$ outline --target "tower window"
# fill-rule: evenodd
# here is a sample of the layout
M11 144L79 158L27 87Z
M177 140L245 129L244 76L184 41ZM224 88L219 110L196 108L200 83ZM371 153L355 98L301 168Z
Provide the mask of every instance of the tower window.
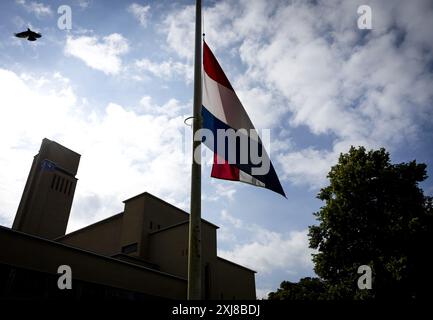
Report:
M59 176L56 180L56 184L55 188L56 192L59 188L60 181L60 177Z
M62 177L61 180L59 191L62 192L65 179Z
M68 180L66 180L65 186L63 190L63 193L66 194L66 192L70 183L70 181Z
M71 193L71 191L73 183L71 180L71 184L70 182L68 190L68 195L72 194Z
M51 189L54 189L55 181L56 183L57 175L55 174L54 173L51 184Z

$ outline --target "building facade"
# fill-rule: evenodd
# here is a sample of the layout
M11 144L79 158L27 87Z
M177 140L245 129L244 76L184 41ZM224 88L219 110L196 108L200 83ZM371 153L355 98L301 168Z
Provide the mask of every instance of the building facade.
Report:
M186 299L189 214L178 208L146 192L124 201L124 211L98 222L65 235L76 184L76 177L80 155L53 141L44 139L39 153L35 157L12 228L0 227L0 286L4 290L0 293L3 297L26 296L61 296L79 298L96 297L120 298L136 300L147 299ZM202 218L202 299L255 299L255 272L249 269L217 256L217 226ZM73 290L60 290L56 287L57 268L61 265L71 266L73 278Z

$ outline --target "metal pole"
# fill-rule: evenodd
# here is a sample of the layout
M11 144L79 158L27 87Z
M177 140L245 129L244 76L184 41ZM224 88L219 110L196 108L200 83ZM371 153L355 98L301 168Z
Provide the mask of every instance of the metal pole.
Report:
M202 294L201 289L202 285L201 276L202 267L201 258L201 140L197 141L194 138L196 133L202 126L201 116L202 96L202 64L201 21L201 0L196 0L195 42L194 79L193 131L192 169L191 172L191 198L190 209L189 232L188 265L188 289L187 296L188 300L198 300L202 298Z

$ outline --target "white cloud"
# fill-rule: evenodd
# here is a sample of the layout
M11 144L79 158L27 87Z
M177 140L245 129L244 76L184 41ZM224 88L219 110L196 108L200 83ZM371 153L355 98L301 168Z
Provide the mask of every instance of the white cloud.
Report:
M249 224L231 215L225 210L223 210L220 217L222 222L221 229L225 229L225 232L234 234L242 232L248 233L241 244L238 240L233 248L228 250L218 250L220 256L249 267L263 275L269 274L278 270L283 271L291 275L297 275L303 271L312 269L312 256L313 250L309 248L308 230L296 231L291 231L286 234L275 232L254 224Z
M283 170L283 178L290 181L295 184L301 186L306 185L312 188L320 188L326 185L326 177L332 165L334 165L338 156L334 152L320 151L312 148L309 148L298 151L293 151L282 154L281 153L277 159Z
M206 9L204 15L206 38L219 59L227 54L240 57L245 69L234 81L239 95L257 126L286 128L306 126L312 134L332 137L331 146L298 146L295 139L285 148L280 145L282 166L286 179L297 184L302 183L316 188L325 181L329 165L336 162L340 152L347 152L350 145L363 145L369 148L385 147L392 152L416 140L422 132L423 124L431 125L433 117L433 79L431 68L433 57L433 39L429 33L433 28L433 8L429 0L420 0L409 3L405 1L368 1L373 10L373 31L362 31L356 28L358 1L334 0L322 2L248 1L239 2L221 1ZM165 22L167 37L167 45L181 57L192 60L194 11L192 6L186 6L167 15Z
M148 113L152 114L165 115L171 117L175 117L175 116L184 114L189 112L190 105L185 104L181 104L178 100L173 98L169 99L166 103L162 105L158 105L153 102L151 96L146 95L141 98L139 103L140 107L136 110L142 113Z
M67 38L66 45L64 50L66 55L73 56L82 60L91 68L102 71L107 74L118 74L122 68L122 63L121 56L128 52L129 48L128 41L120 34L114 33L102 38L102 40L95 36L82 36L78 37L68 36Z
M285 103L277 94L273 94L270 90L261 88L251 84L245 83L238 87L241 88L236 91L251 120L257 129L268 129L275 128L279 123L287 110Z
M241 245L237 245L231 250L220 250L219 255L230 260L249 267L263 274L268 274L278 270L283 271L291 275L297 275L301 271L312 268L311 254L313 251L308 248L308 243L307 230L301 231L293 231L286 235L259 228L255 230L258 234L254 240L246 244Z
M229 214L227 210L222 210L221 213L221 220L225 222L227 222L232 226L236 228L240 228L244 227L244 225L243 221Z
M122 201L144 191L148 191L172 203L183 207L187 204L189 176L189 166L185 165L185 157L182 138L184 131L183 116L165 114L156 112L145 114L125 108L115 103L108 104L101 114L92 111L82 98L76 96L68 80L58 73L35 76L27 74L19 75L11 71L0 69L0 85L3 90L0 103L9 107L0 109L0 135L7 138L0 140L0 213L1 221L11 223L15 214L30 166L33 157L38 151L42 138L46 137L58 142L82 155L77 176L79 180L76 192L68 232L119 212L123 209ZM140 110L140 106L133 110Z
M229 185L225 183L217 182L214 181L216 180L211 180L211 184L215 187L213 189L214 193L210 195L204 195L202 196L203 200L211 201L214 202L218 201L223 198L227 200L232 201L233 200L237 190L233 185Z
M267 299L270 292L275 291L275 289L267 288L258 288L257 287L256 292L257 299Z
M149 73L160 78L171 79L179 76L183 78L187 83L191 83L193 79L193 65L186 63L181 63L183 62L169 60L160 62L153 62L148 59L144 58L145 59L136 60L135 65L140 71L144 71Z
M16 3L22 6L27 11L35 14L37 18L41 18L45 16L51 16L53 13L49 5L45 5L41 3L34 1L27 2L24 0L16 0Z
M233 216L226 210L222 210L220 217L220 228L218 231L218 239L219 243L231 244L231 248L223 250L218 249L218 255L237 263L248 267L258 272L256 276L258 283L266 287L257 287L257 296L260 298L266 298L268 293L272 291L269 286L276 287L282 279L269 279L272 274L283 273L288 278L296 279L308 274L312 274L313 270L312 253L315 251L309 248L308 230L303 230L299 231L293 230L286 233L280 233L272 231L258 225L244 222L240 219Z
M128 8L127 10L138 20L141 26L146 27L149 13L150 6L148 5L141 5L136 3L132 3Z
M266 42L245 39L240 49L241 58L249 66L248 73L251 77L261 77L268 86L275 89L287 99L287 106L291 113L290 124L294 126L306 125L315 135L330 134L335 136L332 149L317 150L312 148L291 150L280 157L286 177L292 182L308 184L315 187L323 186L330 165L336 162L340 152L347 152L349 145L362 145L373 148L384 146L392 150L403 145L420 133L419 120L432 118L429 108L433 100L433 91L426 89L433 86L433 76L424 69L432 54L424 55L425 47L433 45L431 38L424 38L422 45L416 45L412 38L417 36L419 30L425 30L425 24L429 24L433 17L433 8L412 15L424 27L416 28L403 27L408 39L400 47L396 47L397 33L391 29L393 23L400 24L411 16L403 4L391 9L374 2L373 8L376 15L385 16L393 12L392 18L378 22L380 30L373 30L368 36L365 45L360 44L360 32L350 23L356 8L356 2L347 2L338 10L333 10L342 3L335 1L326 6L317 5L295 4L282 7L274 15L262 18L273 22L266 27L275 30ZM410 5L422 9L422 5Z
M191 5L182 7L180 10L176 10L169 13L164 20L162 29L166 36L167 45L180 57L192 61L194 56L195 6ZM240 8L227 1L216 2L212 7L205 7L203 15L204 19L203 32L206 33L206 39L210 39L211 43L218 49L226 48L239 38L239 32L233 27L232 23L240 14Z
M182 9L168 14L164 22L163 32L167 34L166 38L167 44L179 57L188 59L189 61L193 61L194 51L194 18L195 12L194 6L187 6Z

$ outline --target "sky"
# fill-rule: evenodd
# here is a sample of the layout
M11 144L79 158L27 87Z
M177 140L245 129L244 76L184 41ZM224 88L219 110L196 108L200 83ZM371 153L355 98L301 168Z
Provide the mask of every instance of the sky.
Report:
M377 149L385 146L395 163L416 160L427 164L429 177L433 172L433 3L429 0L406 1L328 0L303 1L225 0L219 1L203 1L203 25L206 41L215 54L256 128L270 130L271 142L268 152L287 195L287 199L271 191L236 182L210 179L210 154L203 154L206 161L202 168L202 217L219 226L217 254L258 271L255 281L259 298L276 289L283 280L295 281L314 274L308 242L308 226L316 223L313 214L324 204L315 198L320 189L328 184L327 173L342 152L347 152L351 145ZM122 211L122 201L142 192L147 191L185 210L189 208L191 130L183 121L192 113L194 36L194 1L133 1L69 0L59 1L7 0L0 3L0 224L11 227L32 161L44 137L54 140L82 155L77 177L78 182L68 227L69 232ZM372 29L359 29L357 8L363 4L371 7ZM59 5L68 5L71 9L71 30L59 29ZM29 27L44 36L33 43L13 36ZM433 194L432 177L420 185L429 196Z

